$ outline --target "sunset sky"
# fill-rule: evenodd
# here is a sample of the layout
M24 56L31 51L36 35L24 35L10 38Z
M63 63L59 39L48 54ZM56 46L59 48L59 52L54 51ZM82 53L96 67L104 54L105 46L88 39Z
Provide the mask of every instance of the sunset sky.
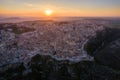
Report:
M44 17L45 15L45 10L49 9L53 11L53 12L52 16L79 16L81 17L86 16L90 17L94 16L97 17L95 16L110 17L120 17L120 0L0 0L0 16L35 16Z

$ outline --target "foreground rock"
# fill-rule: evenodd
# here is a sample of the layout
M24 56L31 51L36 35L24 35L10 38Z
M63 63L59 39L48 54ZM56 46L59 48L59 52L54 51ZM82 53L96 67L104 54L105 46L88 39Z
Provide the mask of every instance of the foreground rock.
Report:
M66 60L60 61L54 59L49 56L45 55L41 55L37 54L39 55L35 55L26 67L21 63L18 63L9 65L5 65L3 71L1 68L0 76L0 80L119 80L120 78L120 72L114 70L105 66L100 65L94 62L88 61L82 61L77 63L73 63Z
M8 64L1 66L0 67L0 80L11 80L15 79L16 80L20 80L23 76L22 77L23 72L25 69L24 65L22 64L24 63L10 63L12 64Z

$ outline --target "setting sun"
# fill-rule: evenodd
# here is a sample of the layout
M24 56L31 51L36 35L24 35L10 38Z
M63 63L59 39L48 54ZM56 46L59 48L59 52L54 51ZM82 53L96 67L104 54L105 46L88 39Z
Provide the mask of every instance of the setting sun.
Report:
M47 10L45 10L45 14L48 16L52 15L53 11L49 9Z

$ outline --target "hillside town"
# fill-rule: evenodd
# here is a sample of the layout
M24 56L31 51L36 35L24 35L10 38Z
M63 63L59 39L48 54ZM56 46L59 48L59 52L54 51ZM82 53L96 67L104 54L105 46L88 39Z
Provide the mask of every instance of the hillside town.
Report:
M3 65L9 63L21 62L25 62L26 63L30 61L33 56L37 54L44 55L49 55L54 58L60 60L65 60L63 59L69 60L74 62L82 60L94 60L92 59L94 58L87 54L87 53L84 49L84 45L86 44L87 40L96 35L96 32L99 31L103 30L106 27L108 27L108 25L107 21L101 21L83 20L78 20L74 21L30 21L15 23L6 23L0 24L0 65Z

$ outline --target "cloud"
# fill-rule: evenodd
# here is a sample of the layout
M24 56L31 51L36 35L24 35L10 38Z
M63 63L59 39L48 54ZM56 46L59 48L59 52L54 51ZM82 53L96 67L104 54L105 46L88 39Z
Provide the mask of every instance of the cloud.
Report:
M34 8L39 7L37 5L29 3L24 3L25 6Z

